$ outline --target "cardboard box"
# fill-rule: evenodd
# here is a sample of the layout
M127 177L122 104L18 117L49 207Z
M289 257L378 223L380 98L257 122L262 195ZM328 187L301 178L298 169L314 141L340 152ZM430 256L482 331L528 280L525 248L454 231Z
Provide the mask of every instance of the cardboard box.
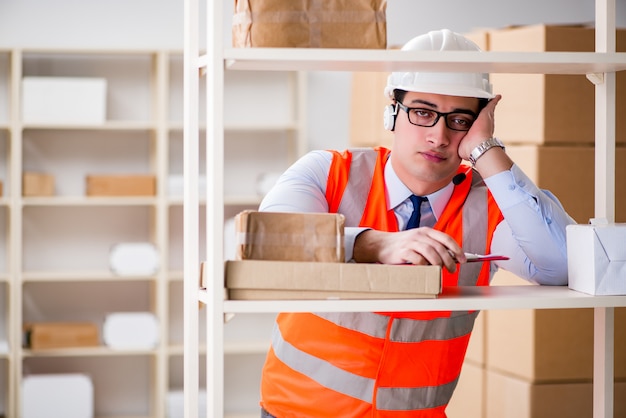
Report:
M593 388L591 382L566 382L535 384L503 374L487 371L486 376L486 418L583 418L591 418L593 414ZM614 417L626 417L626 382L617 381L614 387Z
M87 175L86 180L86 196L154 196L156 193L156 177L153 175Z
M99 336L98 327L92 323L68 322L60 323L32 323L24 325L24 345L34 350L45 349L80 347L91 347L99 345Z
M491 28L476 28L472 30L463 34L465 37L473 42L483 51L489 51L490 47L490 36Z
M236 260L250 259L265 260L333 262L344 262L345 257L344 240L344 217L340 214L318 213L296 213L260 212L248 210L240 213L235 217L236 247Z
M54 175L34 172L24 172L22 178L22 192L23 196L31 197L36 196L53 196L55 193L55 180Z
M586 223L594 217L595 165L595 152L593 146L548 146L526 145L507 145L506 152L527 175L541 188L547 189L557 196L569 214L579 223ZM616 178L615 198L616 202L616 222L626 222L626 147L617 147L615 152Z
M391 298L435 298L441 291L441 266L390 265L358 263L296 262L278 262L262 260L226 261L225 283L230 299L323 299L331 298L350 299ZM203 273L203 278L210 276Z
M29 124L53 124L86 125L103 124L106 119L106 98L107 80L102 78L50 77L24 77L22 81L22 122Z
M486 383L485 376L485 371L482 367L466 361L463 365L460 377L457 386L449 403L445 410L447 418L478 418L483 417L485 397L490 395L485 392L485 387Z
M594 313L593 309L526 309L522 310L492 310L483 312L486 316L486 366L488 370L516 377L532 383L579 380L591 380L593 375L593 357ZM616 378L626 379L626 308L615 308L615 343L614 372ZM532 285L509 272L500 269L495 276L491 285Z
M352 74L352 87L350 113L350 145L353 147L372 147L381 145L390 148L394 137L392 132L385 129L383 123L384 107L391 104L391 100L383 95L389 73L379 72L356 72Z
M593 143L595 135L594 129L595 117L595 87L584 75L518 74L491 74L494 93L502 94L503 98L496 111L496 135L508 143L560 144L575 143ZM578 52L593 52L595 48L595 31L592 27L538 24L529 26L513 27L490 31L489 40L491 51L513 51L532 52L555 51ZM626 113L626 73L621 72L617 74L616 93L616 115ZM618 143L626 143L626 119L618 117L616 123L616 135ZM620 29L617 32L617 51L626 52L626 30Z
M476 318L466 353L465 360L476 365L484 366L486 361L486 352L485 348L486 342L486 317L487 319L486 311L482 311Z
M569 275L569 288L592 295L626 295L626 224L582 225L569 225L566 230L567 238L568 269Z
M285 47L344 48L386 48L386 0L353 0L348 2L323 0L298 1L280 0L235 0L232 31L233 47Z

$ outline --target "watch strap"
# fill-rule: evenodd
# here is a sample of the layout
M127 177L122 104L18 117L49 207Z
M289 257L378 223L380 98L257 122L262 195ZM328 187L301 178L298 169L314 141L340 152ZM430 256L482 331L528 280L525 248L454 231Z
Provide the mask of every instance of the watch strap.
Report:
M497 138L491 137L481 143L472 150L469 156L469 160L473 167L475 165L477 160L486 152L490 149L494 147L499 147L505 149L504 143Z

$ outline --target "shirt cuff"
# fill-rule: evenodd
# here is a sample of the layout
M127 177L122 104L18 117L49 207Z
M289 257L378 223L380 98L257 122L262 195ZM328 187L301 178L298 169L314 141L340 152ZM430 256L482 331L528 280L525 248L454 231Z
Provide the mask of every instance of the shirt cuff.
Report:
M353 258L354 244L357 236L361 233L366 230L370 229L372 228L360 227L346 227L344 230L344 237L345 257L345 261L348 262L354 261Z
M536 203L540 191L534 183L515 163L510 169L484 179L485 183L492 194L501 210L505 210L518 204L523 202L527 202L531 199Z

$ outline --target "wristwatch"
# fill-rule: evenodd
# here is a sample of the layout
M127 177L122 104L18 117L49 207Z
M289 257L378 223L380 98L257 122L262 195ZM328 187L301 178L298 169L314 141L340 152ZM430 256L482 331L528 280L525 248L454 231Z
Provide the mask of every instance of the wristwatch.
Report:
M505 145L498 138L492 137L481 143L472 150L469 156L469 160L473 167L476 163L476 162L485 152L494 147L499 147L505 150Z

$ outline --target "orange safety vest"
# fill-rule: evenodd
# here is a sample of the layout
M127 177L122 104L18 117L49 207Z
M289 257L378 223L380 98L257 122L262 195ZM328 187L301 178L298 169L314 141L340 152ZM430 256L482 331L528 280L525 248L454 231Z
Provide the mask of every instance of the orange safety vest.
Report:
M445 409L457 383L477 311L455 312L339 313L281 313L277 317L272 336L272 344L264 366L261 387L261 405L277 418L330 417L352 418L371 417L382 418L445 417ZM396 232L398 227L393 208L386 208L384 166L388 159L389 149L377 148L334 152L328 179L326 194L330 212L341 212L346 218L346 226L361 226ZM451 199L434 227L449 234L468 252L489 253L493 232L503 217L493 198L480 178L469 173L465 181L455 187ZM489 263L468 263L460 266L455 273L443 272L443 286L489 285ZM471 225L471 231L463 225Z

